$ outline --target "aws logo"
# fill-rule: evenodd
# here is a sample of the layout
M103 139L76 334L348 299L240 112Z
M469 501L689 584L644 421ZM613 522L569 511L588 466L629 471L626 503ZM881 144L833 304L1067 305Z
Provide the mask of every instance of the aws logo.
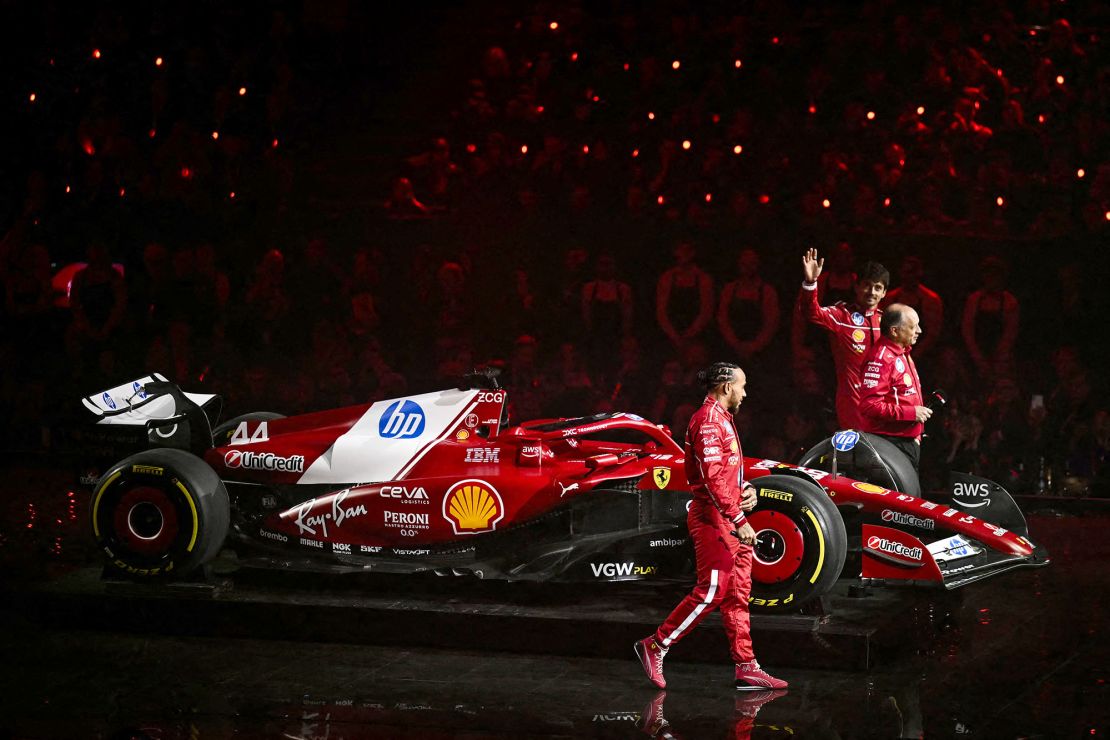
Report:
M379 422L379 435L384 438L391 439L407 439L420 436L425 428L425 416L423 411L417 403L411 400L394 401L385 411Z
M498 522L504 518L504 506L501 497L493 486L483 480L471 479L458 482L449 489L443 500L443 516L451 524L455 535L467 535L494 531Z

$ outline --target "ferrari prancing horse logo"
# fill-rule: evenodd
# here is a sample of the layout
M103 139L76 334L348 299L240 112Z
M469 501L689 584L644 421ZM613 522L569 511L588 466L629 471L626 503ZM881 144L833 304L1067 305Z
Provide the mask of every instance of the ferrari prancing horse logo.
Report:
M653 479L656 485L660 489L666 489L669 484L671 477L671 469L668 467L655 467L653 470Z

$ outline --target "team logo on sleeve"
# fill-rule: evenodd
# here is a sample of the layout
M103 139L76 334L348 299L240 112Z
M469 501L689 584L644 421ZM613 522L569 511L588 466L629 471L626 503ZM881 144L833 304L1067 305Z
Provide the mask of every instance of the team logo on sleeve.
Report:
M652 477L655 484L659 489L666 489L668 486L671 479L672 470L668 467L655 467L652 471Z
M902 359L898 358L895 362L895 367L897 372L901 373L905 371L905 365Z

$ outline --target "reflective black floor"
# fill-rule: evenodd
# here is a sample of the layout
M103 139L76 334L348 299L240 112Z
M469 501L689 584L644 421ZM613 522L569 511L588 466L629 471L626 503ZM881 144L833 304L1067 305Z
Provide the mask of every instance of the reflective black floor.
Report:
M345 643L342 630L325 642L207 637L140 635L83 629L79 621L50 629L31 622L7 600L0 610L3 691L0 695L0 737L122 737L195 738L246 737L341 738L679 737L683 738L1100 737L1110 729L1110 654L1105 605L1110 597L1110 517L1098 514L1062 515L1049 511L1029 517L1032 533L1049 547L1055 561L1049 568L1012 574L949 595L915 592L905 613L902 638L866 672L767 667L791 681L789 693L758 706L763 697L737 697L728 665L691 662L680 644L667 659L668 692L662 697L644 679L629 647L627 660L544 656L544 634L535 634L532 654L381 647ZM0 542L5 590L10 594L87 558L80 495L34 493L39 479L30 474L25 486L6 492ZM275 625L259 625L259 634L273 634Z

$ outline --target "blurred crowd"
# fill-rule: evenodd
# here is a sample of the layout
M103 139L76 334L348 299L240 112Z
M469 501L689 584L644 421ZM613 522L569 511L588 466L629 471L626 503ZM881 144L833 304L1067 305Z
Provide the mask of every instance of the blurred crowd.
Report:
M342 220L305 216L317 203L296 183L311 159L310 119L327 96L303 49L314 49L339 64L357 29L338 17L310 18L282 9L239 20L238 34L197 26L187 45L166 24L136 29L109 12L98 17L104 56L46 59L87 91L58 103L43 86L22 115L33 132L22 183L13 186L0 253L5 374L0 396L9 447L44 444L76 407L70 401L156 369L188 388L222 393L232 414L260 410L294 413L449 387L478 364L501 366L514 421L616 410L635 412L680 432L701 398L693 374L714 359L738 360L748 372L751 392L739 418L747 453L792 461L835 426L833 372L825 336L795 312L803 250L815 245L827 259L819 290L822 303L851 299L857 264L877 258L892 272L891 299L917 307L926 333L914 353L925 385L947 391L949 411L929 426L923 470L972 469L1018 490L1107 494L1110 409L1098 369L1110 360L1100 323L1106 272L1096 248L1110 231L1110 160L1106 156L1110 72L1099 30L1107 9L1035 1L1011 9L996 3L911 8L879 2L802 12L759 2L741 14L715 6L677 11L544 4L473 34L471 69L435 72L456 90L433 125L412 134L360 230Z

